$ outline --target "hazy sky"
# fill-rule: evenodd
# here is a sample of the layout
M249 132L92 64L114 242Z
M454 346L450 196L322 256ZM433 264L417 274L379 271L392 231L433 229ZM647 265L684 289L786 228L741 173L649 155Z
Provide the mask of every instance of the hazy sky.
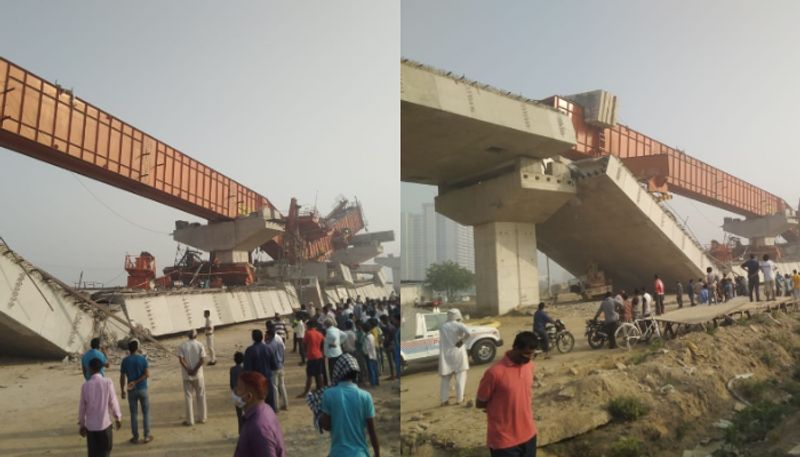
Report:
M3 25L0 29L0 55L51 81L74 89L75 94L262 194L285 213L292 197L327 214L338 195L361 200L370 231L394 230L399 240L399 4L364 1L244 2L174 1L117 2L95 1L68 2L2 1ZM176 245L169 235L176 219L199 220L173 209L5 149L0 149L0 235L19 253L71 284L83 269L86 280L118 284L124 280L123 255L147 250L155 255L160 268L173 263ZM399 254L399 242L384 245L386 252ZM122 218L105 208L97 199L119 212Z
M800 49L800 31L796 20L800 15L800 3L789 1L680 1L658 2L626 1L587 2L574 0L517 2L423 1L403 1L401 30L402 56L535 99L605 88L619 97L620 122L778 195L796 208L800 192L796 179L800 173L800 155L794 137L800 104ZM722 238L721 224L726 212L678 197L670 203L704 243ZM403 183L402 208L406 211L419 211L420 202L433 199L435 188Z

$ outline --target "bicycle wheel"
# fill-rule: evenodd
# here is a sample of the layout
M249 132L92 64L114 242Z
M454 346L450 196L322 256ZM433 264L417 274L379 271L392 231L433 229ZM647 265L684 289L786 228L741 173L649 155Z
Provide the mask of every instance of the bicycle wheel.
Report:
M557 348L560 353L568 353L573 349L575 342L574 336L568 331L564 331L557 336L557 340L556 344Z
M641 332L638 327L630 323L624 323L614 332L618 347L627 350L632 349L641 338L642 336Z

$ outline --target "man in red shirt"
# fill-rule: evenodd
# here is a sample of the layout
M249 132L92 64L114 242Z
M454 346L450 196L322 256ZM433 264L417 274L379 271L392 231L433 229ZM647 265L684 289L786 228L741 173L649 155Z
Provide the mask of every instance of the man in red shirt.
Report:
M322 350L322 345L325 337L318 329L318 324L314 319L309 319L307 323L307 329L303 339L305 347L307 360L306 367L306 382L304 392L296 397L299 398L305 398L311 387L312 377L315 381L317 390L321 389L323 385L322 374L324 370L324 360Z
M536 451L537 431L532 409L532 395L534 366L531 360L537 344L535 334L526 331L518 334L514 341L512 350L508 351L503 359L496 363L485 372L478 387L476 407L487 410L487 444L493 457L535 457Z
M656 307L656 315L660 315L664 314L664 299L665 291L664 284L657 274L654 277L654 287Z

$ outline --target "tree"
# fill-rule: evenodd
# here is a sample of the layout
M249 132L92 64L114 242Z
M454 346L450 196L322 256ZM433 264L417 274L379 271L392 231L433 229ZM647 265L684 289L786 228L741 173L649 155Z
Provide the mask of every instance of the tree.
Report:
M474 277L473 273L452 261L446 261L442 263L435 263L429 266L426 272L426 282L434 291L445 291L449 302L457 292L466 289L473 285Z

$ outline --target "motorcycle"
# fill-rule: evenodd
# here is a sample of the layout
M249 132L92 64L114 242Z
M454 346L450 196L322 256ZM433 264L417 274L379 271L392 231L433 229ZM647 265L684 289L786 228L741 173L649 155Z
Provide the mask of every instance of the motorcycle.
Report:
M566 328L564 323L559 319L553 324L546 324L545 328L550 348L556 347L560 353L566 353L571 352L574 347L575 340L573 335ZM538 333L534 332L537 338L540 347L544 345L541 344L541 338Z
M609 338L608 334L605 332L603 323L597 320L591 319L586 321L586 330L585 334L588 340L588 343L592 349L597 349L601 348L605 345Z

